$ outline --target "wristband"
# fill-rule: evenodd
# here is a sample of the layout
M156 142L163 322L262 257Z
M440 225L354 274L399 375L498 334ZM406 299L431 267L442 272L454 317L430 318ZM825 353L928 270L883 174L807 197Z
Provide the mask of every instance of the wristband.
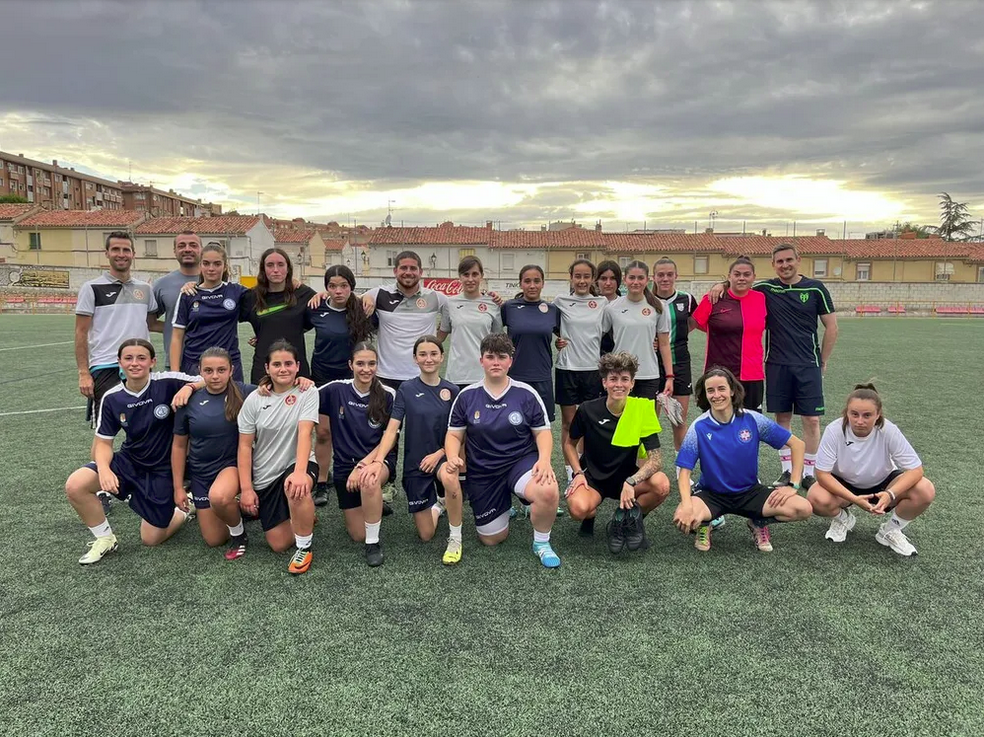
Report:
M800 481L795 483L791 483L790 486L796 491L802 490L801 489L801 485Z
M584 471L583 470L579 470L572 473L572 480L578 476L580 475L584 475Z
M673 374L666 374L665 377L667 379L675 378L675 375Z
M889 494L891 498L891 502L894 503L896 500L896 496L894 492L889 489L884 490Z

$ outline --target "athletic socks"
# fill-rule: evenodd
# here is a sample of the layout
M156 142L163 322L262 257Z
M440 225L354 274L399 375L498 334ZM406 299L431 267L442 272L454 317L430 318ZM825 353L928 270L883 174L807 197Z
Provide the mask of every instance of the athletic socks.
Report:
M803 473L804 477L815 477L815 469L817 454L806 453L804 460L804 468Z
M236 537L240 536L244 534L244 524L242 518L239 523L235 526L227 526L231 537Z
M95 537L105 537L113 534L110 524L106 518L104 521L98 525L88 528Z
M779 455L782 471L791 473L792 469L791 451L787 448L779 449ZM813 456L813 457L815 461L815 456Z
M455 526L453 525L449 525L449 535L450 539L460 542L462 541L462 525Z
M912 521L900 518L896 512L893 512L892 516L887 525L888 530L896 529L902 531Z
M379 543L379 537L381 522L377 522L375 523L365 523L366 538L365 542L367 545Z
M534 529L534 543L547 543L550 539L551 531L541 532Z
M841 509L834 519L846 524L850 521L850 515L846 509Z
M313 533L308 535L294 535L295 539L295 544L297 549L306 549L310 548L312 543ZM240 527L241 529L241 522Z

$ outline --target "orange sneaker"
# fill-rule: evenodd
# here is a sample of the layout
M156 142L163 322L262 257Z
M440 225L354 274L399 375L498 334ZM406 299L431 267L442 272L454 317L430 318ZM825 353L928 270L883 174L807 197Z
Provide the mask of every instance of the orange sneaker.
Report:
M311 565L313 558L310 548L297 548L288 568L290 574L297 575L302 574L308 571Z

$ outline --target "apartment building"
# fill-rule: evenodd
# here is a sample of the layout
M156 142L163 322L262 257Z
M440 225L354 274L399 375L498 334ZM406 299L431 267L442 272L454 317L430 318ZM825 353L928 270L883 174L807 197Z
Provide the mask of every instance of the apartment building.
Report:
M221 205L208 203L179 194L172 190L165 191L149 186L126 181L120 183L123 194L124 209L146 213L152 217L207 217L221 215Z

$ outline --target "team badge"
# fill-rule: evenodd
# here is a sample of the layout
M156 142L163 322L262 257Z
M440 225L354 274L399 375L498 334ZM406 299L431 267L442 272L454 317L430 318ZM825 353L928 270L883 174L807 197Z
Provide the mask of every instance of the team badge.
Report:
M125 412L121 412L119 416L119 421L121 426L123 427L127 427L127 418Z
M806 303L808 302L809 298L809 293L805 292L801 292L803 293L800 293L800 298L801 302Z
M748 443L752 438L751 432L747 429L744 429L740 431L738 436L740 441L744 443Z
M488 306L484 303L479 303L477 308L479 312L487 312L488 308Z
M145 296L144 292L140 289L139 288L134 290L133 295L135 299L139 300L143 300Z
M153 410L155 417L162 420L167 418L170 413L170 407L166 404L160 404L155 406L154 410Z
M286 406L292 406L296 403L297 399L296 395L291 394L284 398Z
M511 425L517 426L523 423L523 417L521 413L517 411L509 412L508 419Z
M192 303L191 308L192 311L198 311L200 307L200 302L196 301Z
M426 300L422 298L418 298L416 301L416 305L418 309L424 309L427 305Z
M480 418L480 411L478 410L477 409L474 413L473 417L475 421L478 421Z
M594 300L592 300L587 303L590 310L591 309L596 309L598 306L598 302Z
M541 303L538 308L541 313L547 313L549 309L548 305L545 303Z
M677 303L676 306L678 312L683 312L684 310L685 305L682 303Z
M237 303L232 298L227 298L222 303L224 308L229 311L236 309Z
M439 394L440 398L445 402L450 401L451 397L451 393L449 389L445 388L440 391Z
M340 406L338 412L338 416L340 419L344 418L344 406Z
M652 312L651 308L647 307L642 309L642 315L647 317L652 314Z

